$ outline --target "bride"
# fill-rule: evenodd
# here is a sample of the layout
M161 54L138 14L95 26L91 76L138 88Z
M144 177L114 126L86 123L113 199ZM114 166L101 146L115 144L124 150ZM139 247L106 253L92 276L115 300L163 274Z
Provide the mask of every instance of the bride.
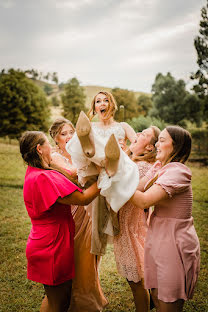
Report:
M115 122L114 117L117 106L114 98L111 93L102 91L97 94L92 101L91 108L88 114L89 118L82 112L81 112L76 125L76 133L66 145L67 152L71 155L72 161L77 170L79 181L83 186L89 177L95 175L99 175L98 180L98 186L101 190L100 194L105 197L107 202L114 212L118 212L121 207L129 200L136 190L139 182L139 176L136 164L129 158L121 148L120 144L124 145L127 139L132 143L136 138L136 133L126 122ZM95 115L98 115L99 122L90 122ZM102 168L99 173L96 165Z

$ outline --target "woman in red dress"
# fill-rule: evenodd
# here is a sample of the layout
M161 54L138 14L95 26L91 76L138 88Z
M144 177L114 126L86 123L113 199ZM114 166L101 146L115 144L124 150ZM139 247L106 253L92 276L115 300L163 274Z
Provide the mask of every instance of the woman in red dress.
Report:
M51 156L51 147L47 138L43 132L35 131L28 131L20 138L20 151L24 160L28 165L25 178L23 193L26 208L31 219L32 227L28 240L26 250L26 254L28 262L27 276L30 280L44 284L46 295L43 301L40 310L42 312L65 312L69 309L72 279L74 276L74 222L71 213L71 209L70 205L88 205L99 193L96 182L83 192L73 181L67 171L59 172L50 168Z

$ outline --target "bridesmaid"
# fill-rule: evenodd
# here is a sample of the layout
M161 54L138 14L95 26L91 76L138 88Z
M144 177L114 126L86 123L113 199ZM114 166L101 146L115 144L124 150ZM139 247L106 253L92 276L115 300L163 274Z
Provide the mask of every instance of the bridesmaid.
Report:
M72 296L70 308L69 312L96 312L101 311L107 305L107 301L103 293L100 283L98 273L98 268L100 260L100 257L90 253L91 245L92 226L91 215L91 205L83 207L79 206L72 206L72 213L75 223L74 254L75 252L75 278L73 279L72 290ZM52 162L70 171L72 175L76 175L76 168L73 167L70 155L68 153L65 148L66 143L71 139L75 131L74 127L70 121L64 118L60 118L55 120L50 129L50 134L56 144L56 150L52 154Z
M193 197L191 183L191 170L184 164L190 155L191 149L191 137L188 131L178 126L168 126L160 133L158 142L156 143L157 153L156 158L158 161L152 167L144 178L140 182L139 188L131 198L131 202L139 208L144 209L154 205L154 212L152 213L145 243L144 270L145 287L152 290L152 294L157 312L183 312L184 301L193 297L194 290L199 272L200 256L200 247L198 238L193 224L192 209Z
M145 312L149 311L149 292L144 287L144 244L147 231L147 220L148 212L146 213L142 210L138 209L136 206L129 202L128 201L119 211L119 217L120 233L114 237L114 251L118 272L127 279L132 291L137 312ZM137 164L140 177L140 179L144 177L147 172L152 166L156 159L156 152L155 143L157 142L160 131L157 127L152 126L137 134L137 138L134 143L131 144L129 148L131 153L131 159Z

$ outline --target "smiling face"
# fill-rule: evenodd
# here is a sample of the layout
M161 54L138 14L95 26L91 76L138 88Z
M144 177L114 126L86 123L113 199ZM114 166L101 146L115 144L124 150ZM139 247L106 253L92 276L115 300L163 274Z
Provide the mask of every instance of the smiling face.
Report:
M68 124L64 124L60 131L59 132L55 137L55 141L58 145L61 151L62 150L63 152L66 151L65 148L66 144L72 137L74 133L74 129Z
M157 152L156 159L160 161L162 164L163 165L165 164L172 154L173 152L173 141L171 137L166 129L165 129L160 133L158 141L156 144Z
M137 133L137 138L134 143L131 144L130 147L129 146L131 152L136 156L144 154L144 153L152 147L153 149L153 144L152 146L151 141L154 135L153 129L151 128L152 127L148 128L139 133Z

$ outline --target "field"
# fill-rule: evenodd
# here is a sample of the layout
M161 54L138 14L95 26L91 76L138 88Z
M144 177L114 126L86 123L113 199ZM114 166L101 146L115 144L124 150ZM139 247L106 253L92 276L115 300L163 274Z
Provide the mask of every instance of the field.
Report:
M42 285L34 283L26 279L26 266L25 247L27 238L31 227L29 218L25 209L22 196L22 188L24 179L25 167L19 153L18 146L14 144L13 145L0 143L0 220L0 263L1 267L0 274L0 312L38 312L41 300L44 295ZM208 245L208 233L207 229L208 215L208 167L192 167L193 176L194 206L193 213L195 221L195 225L201 244L201 269L199 279L193 300L185 303L184 312L204 312L208 311L207 291L208 279L208 261L207 257ZM102 259L100 270L100 277L102 286L109 303L103 312L135 312L133 303L132 296L126 281L117 274L112 247L110 244L106 255Z

